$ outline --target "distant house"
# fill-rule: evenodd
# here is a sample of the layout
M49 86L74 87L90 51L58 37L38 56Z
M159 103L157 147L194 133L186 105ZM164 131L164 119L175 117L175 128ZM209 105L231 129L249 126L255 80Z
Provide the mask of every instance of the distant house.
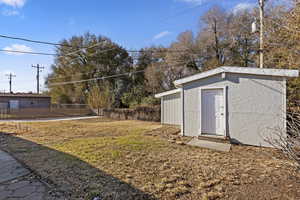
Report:
M51 102L51 98L50 96L42 95L27 93L11 93L13 94L7 93L0 93L0 108L5 109L3 108L16 109L35 108L50 108Z
M269 146L265 139L273 136L274 129L279 129L286 133L286 78L298 77L298 70L249 68L243 67L222 67L211 70L178 80L173 83L178 89L157 94L155 98L161 98L161 121L165 124L172 124L181 126L182 135L189 136L205 136L229 138L234 142L251 145L264 146Z

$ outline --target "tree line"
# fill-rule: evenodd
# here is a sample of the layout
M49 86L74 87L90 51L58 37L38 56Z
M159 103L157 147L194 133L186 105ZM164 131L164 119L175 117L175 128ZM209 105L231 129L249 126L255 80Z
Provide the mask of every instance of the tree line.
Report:
M95 107L99 106L112 107L133 107L139 105L154 105L159 103L153 96L157 93L175 88L172 81L197 73L221 66L257 67L259 59L259 33L251 32L251 24L259 18L258 8L254 8L231 12L226 11L220 7L214 6L199 18L199 31L195 33L189 30L180 33L175 41L171 43L168 47L160 46L145 47L136 52L130 52L107 37L87 33L82 36L76 36L62 41L63 45L57 48L57 56L46 82L54 103L89 103ZM264 64L264 68L278 68L299 69L300 59L300 5L294 0L285 5L269 3L266 8L265 21L265 40L264 51L266 60ZM288 94L289 100L295 102L300 98L299 85L299 79L294 79L288 82ZM68 84L68 82L109 76L113 77L105 79L95 79L90 81ZM92 47L78 51L78 47L87 46ZM118 74L125 74L127 75L116 77L111 76ZM94 99L102 99L102 104ZM141 70L141 73L133 73Z

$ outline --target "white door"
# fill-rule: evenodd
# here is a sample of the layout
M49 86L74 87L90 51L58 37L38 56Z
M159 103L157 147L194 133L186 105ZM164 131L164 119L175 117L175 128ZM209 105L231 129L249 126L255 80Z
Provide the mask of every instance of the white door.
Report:
M10 107L10 109L19 109L19 101L17 100L11 100L9 101Z
M225 112L224 105L225 107L224 100L224 96L223 89L203 89L201 93L201 132L205 134L221 135L225 135L225 128L224 119L225 115L224 110Z

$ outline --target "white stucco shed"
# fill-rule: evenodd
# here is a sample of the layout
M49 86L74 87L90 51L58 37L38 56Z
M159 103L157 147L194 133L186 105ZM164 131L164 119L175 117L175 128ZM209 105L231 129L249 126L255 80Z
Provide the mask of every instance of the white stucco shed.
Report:
M186 136L199 136L204 135L209 136L229 138L233 142L251 145L262 146L269 146L265 139L271 135L275 129L280 129L286 131L286 78L298 77L299 73L298 70L276 69L268 69L237 67L221 67L178 80L173 83L178 89L155 95L157 98L161 98L162 108L162 123L169 124L180 125L182 134Z

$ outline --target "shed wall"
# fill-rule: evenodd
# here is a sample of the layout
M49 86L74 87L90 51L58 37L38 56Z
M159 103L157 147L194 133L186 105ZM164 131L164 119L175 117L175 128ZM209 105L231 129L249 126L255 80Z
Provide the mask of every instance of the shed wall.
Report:
M210 87L227 87L227 125L227 134L233 141L244 144L268 146L270 145L263 140L275 131L273 129L280 129L285 130L285 114L286 104L285 106L286 90L285 79L281 77L275 77L255 75L237 74L227 73L225 79L222 79L221 74L210 77L187 84L184 87L184 106L185 110L184 115L184 134L188 136L198 136L200 133L200 114L201 110L199 93L201 88Z
M27 97L0 97L0 102L4 103L8 105L11 100L15 100L19 101L19 107L20 109L25 108L50 108L51 102L51 98L47 98Z
M179 93L175 93L177 94L174 94L162 97L162 117L161 121L163 124L180 125L181 125L182 111L181 113L182 108L181 103L181 94Z

